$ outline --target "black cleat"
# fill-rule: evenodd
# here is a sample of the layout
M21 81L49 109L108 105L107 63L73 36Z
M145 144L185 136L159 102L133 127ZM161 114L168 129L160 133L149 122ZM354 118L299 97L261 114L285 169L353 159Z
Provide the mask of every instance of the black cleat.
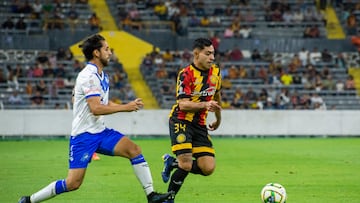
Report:
M148 203L161 203L165 201L174 196L174 192L172 191L165 193L160 193L154 192L150 193L147 197L148 201Z
M167 200L164 202L162 203L174 203L174 199L171 199Z
M20 198L18 202L19 203L31 203L30 198L30 196L24 196Z

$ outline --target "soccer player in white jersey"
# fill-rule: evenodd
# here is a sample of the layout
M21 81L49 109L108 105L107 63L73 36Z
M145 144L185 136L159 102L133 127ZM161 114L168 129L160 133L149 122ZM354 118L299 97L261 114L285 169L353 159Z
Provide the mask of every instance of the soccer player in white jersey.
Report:
M141 152L141 148L121 133L113 129L105 127L103 115L111 114L119 112L129 112L136 111L142 108L143 104L142 100L138 98L126 104L117 104L108 100L109 92L109 78L103 71L104 67L108 65L111 55L111 51L107 42L101 35L95 34L86 39L80 47L88 63L85 67L79 74L76 81L73 98L73 118L69 149L69 168L67 177L64 179L56 180L45 187L29 196L24 196L20 198L19 203L36 203L49 199L66 192L77 190L83 182L87 167L91 160L92 154L95 152L106 155L123 157L129 159L134 171L146 194L149 203L158 202L163 202L173 195L172 193L158 193L154 191L152 178L149 166Z

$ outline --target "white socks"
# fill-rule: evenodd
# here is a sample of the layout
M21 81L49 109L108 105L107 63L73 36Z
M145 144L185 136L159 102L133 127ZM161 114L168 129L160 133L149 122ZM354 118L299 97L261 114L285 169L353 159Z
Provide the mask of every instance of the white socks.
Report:
M31 202L34 203L40 202L51 198L55 196L56 196L55 188L56 182L57 181L54 181L47 186L43 188L37 192L31 195L30 198Z
M140 156L134 158L130 160L134 170L134 172L139 181L143 187L144 190L147 196L148 195L154 191L153 184L152 176L148 164L145 160L142 155L138 155Z

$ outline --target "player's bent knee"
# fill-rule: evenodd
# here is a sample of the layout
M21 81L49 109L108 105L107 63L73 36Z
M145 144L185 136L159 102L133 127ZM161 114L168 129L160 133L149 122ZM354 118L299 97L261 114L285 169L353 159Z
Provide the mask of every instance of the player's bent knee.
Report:
M132 158L137 156L142 153L142 151L140 147L141 146L139 146L135 144L134 146L129 149L129 157L133 157Z
M141 148L137 145L133 144L134 145L126 146L128 147L121 152L121 156L131 159L135 157L136 157L142 153L142 152Z
M142 152L141 148L129 139L130 138L124 137L116 144L114 151L114 155L120 156L131 159L141 154Z
M178 167L186 171L191 171L192 167L192 162L179 162L178 165Z
M80 185L72 185L67 188L69 192L70 191L74 191L79 189L80 187Z
M202 171L204 175L204 176L208 176L212 174L214 172L215 168L216 167L210 167L212 168L208 168L202 169Z
M82 183L83 182L75 181L77 182L72 182L70 181L66 183L67 190L70 191L78 190L80 187Z
M206 163L208 164L200 165L200 168L204 176L208 176L212 174L214 172L215 168L215 164L211 163Z

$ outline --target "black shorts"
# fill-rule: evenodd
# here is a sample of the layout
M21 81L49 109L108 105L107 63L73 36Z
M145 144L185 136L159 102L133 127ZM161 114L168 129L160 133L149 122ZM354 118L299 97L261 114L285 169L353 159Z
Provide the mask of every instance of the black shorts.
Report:
M192 153L195 158L203 156L215 156L215 151L212 144L211 139L208 133L206 126L195 124L190 123L192 122L177 119L175 118L169 118L169 127L172 149L173 153L177 155L188 153Z

